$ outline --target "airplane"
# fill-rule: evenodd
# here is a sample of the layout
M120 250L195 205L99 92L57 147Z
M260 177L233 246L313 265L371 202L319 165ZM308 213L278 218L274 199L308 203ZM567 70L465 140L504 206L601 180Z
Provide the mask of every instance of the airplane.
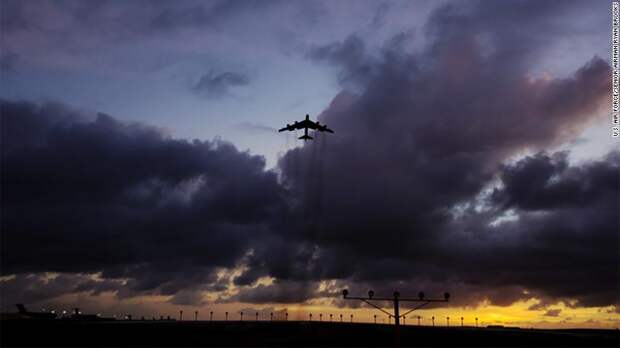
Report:
M314 122L309 119L309 115L307 114L304 120L300 121L301 122L296 121L292 124L287 124L284 128L277 130L280 132L287 131L291 131L299 129L304 129L304 135L298 138L303 140L307 140L314 139L308 135L308 129L312 129L316 131L334 133L334 131L330 129L325 125L320 125L319 121Z
M50 313L46 312L29 312L23 304L16 304L17 308L18 308L20 317L30 319L45 319L49 320L51 319L55 319L58 315L53 312Z

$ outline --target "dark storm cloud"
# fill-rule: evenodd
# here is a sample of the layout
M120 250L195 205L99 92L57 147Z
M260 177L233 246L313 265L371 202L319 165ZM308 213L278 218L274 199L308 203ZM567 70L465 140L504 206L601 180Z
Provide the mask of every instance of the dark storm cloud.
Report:
M0 29L3 34L9 34L15 31L31 29L33 24L29 21L24 8L22 2L18 0L3 0L1 6L3 11L0 11Z
M275 215L283 213L283 191L277 182L275 173L265 171L263 158L240 152L227 142L189 141L172 139L157 129L143 125L122 123L109 116L100 114L94 119L87 118L59 104L37 105L25 102L1 101L2 157L2 274L45 272L101 273L104 278L128 278L124 296L134 292L172 294L186 288L217 286L216 267L234 267L252 243L269 229Z
M69 15L65 18L55 18L63 20L70 19L80 25L80 29L92 34L96 33L117 40L123 38L118 34L123 33L133 38L137 35L159 35L163 32L187 28L216 28L231 18L245 14L265 11L280 3L280 0L254 1L227 1L221 0L199 1L179 1L172 5L168 3L159 1L141 0L128 4L121 4L111 1L83 2L74 2L31 4L16 0L2 0L1 25L2 31L9 34L19 31L28 31L45 30L45 24L41 25L40 21L47 22L51 13L43 13L39 12L41 8L54 9ZM106 34L105 31L114 31Z
M604 161L581 167L569 167L566 153L558 153L551 156L543 153L524 159L513 165L505 166L501 173L501 179L504 185L503 189L496 189L492 196L494 204L500 204L506 208L515 207L519 209L531 211L540 210L549 210L566 208L609 207L614 201L619 188L618 179L619 152L611 152Z
M16 54L11 52L0 52L0 71L5 72L14 71L18 62L19 58L20 57Z
M4 309L11 308L17 303L33 303L51 300L57 297L70 294L85 292L95 295L105 292L112 291L117 291L123 287L122 281L95 279L86 275L76 274L62 274L52 277L48 277L43 275L27 274L18 274L11 279L5 280L1 283L2 296L0 298L0 307Z
M547 297L541 305L530 309L539 309L560 299L577 299L580 306L618 305L619 268L618 263L618 213L620 209L619 194L620 152L614 151L601 160L577 166L569 166L563 153L551 155L541 154L525 158L513 165L503 167L500 173L503 188L495 190L489 199L493 202L500 201L499 210L505 212L507 208L517 212L518 221L505 222L495 227L480 225L476 235L467 234L475 240L455 237L461 248L446 256L457 272L468 277L473 282L490 286L505 284L519 284L541 292L541 297ZM460 265L457 260L466 258L470 262Z
M481 214L474 209L476 195L502 170L502 161L524 150L537 151L572 140L581 129L600 118L599 108L609 101L610 67L602 58L594 57L567 78L532 77L532 68L561 25L554 20L557 8L549 2L482 4L477 2L449 4L434 12L426 28L427 44L421 52L410 53L408 35L398 35L385 44L380 54L371 54L362 39L354 35L343 41L312 49L307 57L336 66L344 89L318 118L337 131L335 136L318 135L316 141L288 152L279 162L284 184L299 198L298 213L305 218L295 231L282 237L298 246L278 255L282 262L264 262L256 266L279 279L304 280L337 279L378 288L390 281L397 288L415 289L410 283L425 285L438 293L454 288L456 301L465 305L480 302L486 298L496 304L508 305L519 299L552 297L577 299L581 305L608 305L616 302L611 293L616 290L616 252L608 246L617 245L616 226L612 213L618 205L605 197L617 196L618 186L607 186L609 173L617 169L612 156L599 164L601 172L582 165L565 170L598 187L576 185L570 175L536 204L547 205L543 213L517 209L528 202L499 191L491 209ZM496 219L510 208L518 210L519 221L496 225ZM573 207L579 199L598 202L597 209ZM537 192L536 181L523 180L529 191L516 188L520 192ZM580 4L573 3L560 11L578 11ZM504 178L508 189L512 186L508 172Z
M266 285L260 284L254 287L248 288L241 288L238 293L229 300L257 304L274 303L281 303L290 304L303 302L310 298L325 297L335 297L339 295L340 289L336 291L320 290L319 282L303 281L275 280L272 284Z
M121 297L143 294L171 294L175 303L202 301L199 290L222 290L231 280L240 290L227 301L290 303L328 296L339 306L338 289L349 287L353 293L373 288L380 294L416 294L421 289L434 298L450 290L455 305L475 305L486 300L505 306L521 299L538 298L542 309L561 300L577 300L580 306L617 304L618 212L617 153L590 163L569 165L564 154L538 154L506 166L507 159L526 150L536 153L571 140L586 126L596 121L598 108L609 103L610 66L596 56L565 78L537 77L531 70L557 35L570 35L565 21L548 20L580 11L581 3L567 3L559 7L550 2L450 3L433 13L426 28L427 44L420 51L409 50L412 34L397 34L376 54L359 35L311 49L306 56L314 61L333 65L344 88L318 118L336 131L288 152L279 162L280 183L273 172L265 172L263 159L239 152L229 143L175 140L148 126L122 123L104 114L91 121L59 105L2 102L2 274L44 272L100 273L105 280L129 279L116 293ZM195 86L211 94L224 95L230 87L250 83L241 76L211 72ZM233 279L218 279L215 270L240 266L244 271ZM495 178L503 184L487 196L480 194ZM87 281L78 291L115 287ZM167 23L193 22L197 19L174 15ZM319 290L322 280L337 280L328 290ZM262 276L275 278L271 285L255 284Z
M203 305L205 302L202 292L199 290L182 290L175 293L173 297L171 298L170 303L181 305Z
M245 86L250 83L250 77L243 73L227 71L225 72L221 72L209 71L207 74L203 75L197 83L193 87L194 92L200 95L210 98L222 97L230 93L230 89L236 87Z
M151 19L150 24L154 29L163 30L192 27L214 26L233 15L238 15L244 13L255 13L269 8L282 2L278 0L259 1L255 0L239 1L221 1L200 2L193 6L185 7L171 7L165 8L159 13Z
M370 24L371 27L375 29L382 27L385 24L387 15L391 7L391 4L387 2L382 2L377 8L372 20Z
M365 54L365 47L364 43L358 36L352 35L343 42L332 43L324 46L314 48L308 52L307 56L311 59L318 61L325 61L342 67L338 75L339 81L344 84L354 79L354 82L364 82L368 78L372 71L376 67Z

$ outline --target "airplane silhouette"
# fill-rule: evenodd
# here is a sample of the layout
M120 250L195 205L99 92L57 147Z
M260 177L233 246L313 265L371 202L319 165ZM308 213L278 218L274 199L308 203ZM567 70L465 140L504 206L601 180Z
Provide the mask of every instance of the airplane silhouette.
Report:
M334 131L330 129L325 125L320 125L318 121L314 122L309 119L309 115L307 114L304 120L300 121L301 122L295 121L292 125L288 124L283 128L278 130L279 132L288 131L292 131L298 129L304 129L304 135L298 138L304 140L314 139L308 135L308 128L316 131L334 133Z
M54 313L42 312L32 312L28 311L24 305L20 303L21 304L16 304L17 307L19 311L19 313L22 318L33 319L41 319L46 320L54 319L58 316Z

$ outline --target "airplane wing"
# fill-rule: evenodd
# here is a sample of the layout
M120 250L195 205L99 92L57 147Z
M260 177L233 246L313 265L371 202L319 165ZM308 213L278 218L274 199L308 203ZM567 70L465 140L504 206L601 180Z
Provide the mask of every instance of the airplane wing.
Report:
M298 124L292 124L294 125L287 124L286 127L284 127L278 130L278 132L288 131L292 131L300 128L296 125Z
M325 132L334 133L334 131L326 127L328 126L324 125L323 126L319 126L317 129L318 131Z
M287 124L286 127L282 128L278 130L279 132L286 131L292 131L298 129L302 129L306 128L304 122L306 121L302 121L300 122L296 122L293 124Z

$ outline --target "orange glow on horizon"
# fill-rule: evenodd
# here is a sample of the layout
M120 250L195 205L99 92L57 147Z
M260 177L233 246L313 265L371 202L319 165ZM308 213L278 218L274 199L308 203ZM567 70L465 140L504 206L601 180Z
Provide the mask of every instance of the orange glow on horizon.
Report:
M333 322L339 322L341 313L344 322L350 322L352 313L354 322L362 322L373 323L376 314L378 324L390 322L386 314L367 305L357 308L344 307L340 308L316 302L312 304L277 304L215 303L198 306L169 304L170 296L143 296L120 300L112 293L104 293L97 296L93 296L81 294L64 296L56 299L57 311L63 307L71 308L78 304L86 312L101 313L105 316L120 315L132 312L134 319L143 316L147 319L169 316L178 320L180 310L193 314L184 316L184 320L194 320L194 311L199 311L199 320L209 320L209 312L214 311L213 320L225 320L225 312L229 313L228 320L240 320L240 311L244 312L244 320L256 320L255 313L259 311L259 320L270 320L270 313L274 313L274 320L286 320L284 313L288 313L288 320L308 320L311 312L313 321L329 321L331 313ZM417 316L421 317L420 324L430 326L434 317L435 326L446 326L448 316L450 326L461 326L461 316L464 326L475 326L478 317L478 326L499 325L526 328L548 329L561 328L595 328L616 329L620 327L620 315L613 306L604 307L572 308L561 302L541 310L527 309L538 302L534 299L526 301L520 301L506 307L484 304L475 308L449 307L433 308L432 304L425 308L406 314L404 325L418 325ZM409 310L401 306L401 314ZM385 311L392 312L392 308L384 307Z

